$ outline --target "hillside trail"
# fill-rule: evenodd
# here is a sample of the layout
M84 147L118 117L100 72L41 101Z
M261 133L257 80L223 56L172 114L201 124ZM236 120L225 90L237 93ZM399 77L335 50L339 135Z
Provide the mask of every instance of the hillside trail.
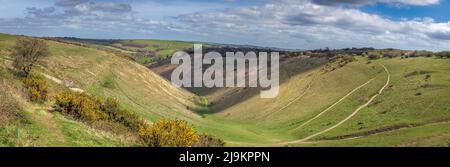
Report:
M322 111L317 115L305 122L298 127L296 129L301 128L308 124L314 120L321 116L325 113L330 110L338 104L344 100L349 96L351 95L358 90L363 87L372 82L376 77L373 78L369 80L365 83L359 86L351 91L336 102L324 110Z
M377 97L382 93L389 84L390 82L390 73L386 67L382 64L380 64L384 69L387 74L387 80L385 84L378 92L378 93L371 97L369 101L362 105L357 108L354 112L344 119L338 123L331 127L316 133L299 140L292 141L283 143L284 144L288 144L299 143L304 142L310 140L310 139L327 132L336 128L344 123L350 119L354 116L361 110L366 107Z
M45 127L45 132L49 133L47 134L46 134L49 139L50 140L54 141L56 145L62 145L65 141L65 136L58 124L55 120L54 115L49 112L48 113L49 108L35 105L31 105L26 111L33 114L34 115L33 120L42 125Z
M41 75L48 79L57 84L66 86L69 90L80 93L82 93L85 91L82 89L78 88L69 86L68 84L64 83L64 81L53 76L47 74L43 72L40 72ZM14 61L10 60L0 57L0 59L5 60L3 61L10 63L10 64ZM12 69L14 69L11 65L7 65L7 68ZM37 65L41 67L43 66Z
M84 90L80 88L72 87L69 85L65 83L62 80L52 76L44 73L43 72L39 73L42 75L46 78L60 85L64 85L65 86L70 90L74 92L83 93L84 91Z

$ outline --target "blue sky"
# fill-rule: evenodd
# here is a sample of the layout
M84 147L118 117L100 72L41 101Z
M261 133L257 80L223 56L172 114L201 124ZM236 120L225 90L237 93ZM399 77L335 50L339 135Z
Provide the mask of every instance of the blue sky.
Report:
M450 50L450 0L217 0L213 1L201 0L89 0L0 0L0 33L23 34L37 36L68 36L86 38L119 38L128 39L137 38L168 39L254 45L299 49L363 47L440 50Z
M370 5L362 7L362 11L366 12L380 15L385 17L394 19L398 20L403 18L414 19L414 18L429 17L433 18L436 22L448 22L450 19L450 1L446 0L447 1L440 1L439 4L423 6L407 6L405 5L401 6L389 4L381 3L374 5Z

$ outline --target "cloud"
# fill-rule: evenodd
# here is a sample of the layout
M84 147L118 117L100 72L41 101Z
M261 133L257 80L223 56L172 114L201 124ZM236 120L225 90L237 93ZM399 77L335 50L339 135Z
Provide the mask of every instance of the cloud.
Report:
M182 40L194 40L227 43L247 44L288 48L310 49L328 47L334 48L355 47L375 47L380 48L393 47L405 49L424 49L437 50L450 49L450 22L437 22L430 18L423 18L394 20L378 15L364 12L357 7L342 6L336 4L350 3L354 5L370 3L363 0L341 0L335 1L331 4L323 4L315 0L268 0L264 3L246 7L223 8L216 10L199 10L195 12L184 12L180 15L155 20L143 15L135 14L149 10L145 8L136 12L134 7L143 5L117 2L107 2L87 0L59 0L51 6L38 8L34 7L26 8L26 17L10 19L0 18L0 30L10 32L32 32L36 33L55 32L70 36L75 32L82 34L102 34L107 37L112 35L125 33L130 34L134 37L148 36L149 34L156 35L161 38L176 37ZM423 1L419 0L376 0L381 3L401 3L414 5L440 3L436 0ZM124 38L130 38L130 36L117 36Z
M32 8L28 8L27 7L26 12L29 17L47 17L51 16L55 13L56 9L53 7L42 8L42 9L34 7L30 7Z
M348 8L336 6L322 5L306 0L286 0L281 3L270 2L264 5L247 8L234 9L215 12L188 14L178 17L179 21L188 24L187 28L191 28L193 32L199 35L218 35L235 34L232 36L228 35L230 41L242 39L245 36L258 37L264 39L266 44L274 44L278 46L289 46L294 48L335 47L355 47L359 46L388 47L398 47L408 49L418 48L423 49L450 48L449 41L448 42L450 24L436 23L433 19L427 18L408 20L395 21L373 14L369 14L354 8ZM249 38L246 42L253 43L260 43ZM286 43L287 45L282 44L277 45L277 43ZM356 2L350 0L345 2ZM410 1L410 3L420 3Z
M106 3L102 3L100 4L92 5L92 10L95 11L99 11L115 13L123 13L130 12L132 11L132 7L128 4L122 4Z
M450 22L446 22L448 23L444 23L430 24L426 27L423 27L428 29L428 31L426 33L427 36L435 40L441 41L445 41L450 42Z
M68 35L66 36L77 35L69 33L76 32L83 34L87 34L111 32L119 34L128 33L142 34L155 32L157 30L162 30L166 28L166 23L151 20L143 18L138 18L134 16L135 12L130 4L107 2L95 2L88 0L60 0L55 2L53 6L39 8L35 7L30 7L25 10L26 16L22 18L14 18L12 19L0 18L0 30L8 32L24 32L27 34L39 34L46 32L61 32ZM115 35L114 33L109 36Z
M448 31L440 31L436 32L431 32L426 34L431 38L439 40L446 40L450 41L450 32Z
M55 4L57 6L67 7L71 7L81 4L86 3L90 0L57 0Z
M56 6L60 6L64 8L65 8L65 13L68 14L80 15L81 14L91 14L96 12L105 13L112 13L121 14L128 13L132 12L132 8L130 4L118 3L97 3L87 0L60 0L55 3Z

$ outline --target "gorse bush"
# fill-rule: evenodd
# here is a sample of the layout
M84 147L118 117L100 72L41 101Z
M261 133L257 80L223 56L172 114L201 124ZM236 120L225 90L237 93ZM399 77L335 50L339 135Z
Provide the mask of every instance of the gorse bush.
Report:
M104 100L99 98L95 98L83 93L81 94L73 92L67 91L59 94L55 96L55 109L60 112L64 114L72 116L75 118L92 123L96 121L101 121L105 122L108 121L122 124L123 125L133 131L138 131L141 124L143 124L143 120L138 116L136 114L132 113L125 109L121 109L117 100L111 98Z
M150 126L146 125L142 125L139 130L139 135L144 145L151 147L190 147L197 143L199 137L196 133L192 126L189 125L186 121L180 120L159 120Z
M140 126L145 122L137 115L125 109L120 109L118 100L109 98L100 105L100 108L102 112L104 112L109 120L120 123L134 131L138 131Z
M73 116L75 118L90 122L106 118L107 115L100 110L99 100L91 97L86 94L80 94L68 91L55 95L55 110L67 115Z
M33 102L37 102L41 103L46 101L48 98L48 85L46 81L47 80L42 79L42 77L35 75L31 75L27 77L22 79L23 85L23 86L25 89L29 100Z

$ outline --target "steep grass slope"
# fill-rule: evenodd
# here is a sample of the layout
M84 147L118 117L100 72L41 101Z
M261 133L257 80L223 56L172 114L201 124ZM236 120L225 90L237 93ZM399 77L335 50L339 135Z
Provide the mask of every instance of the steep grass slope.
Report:
M269 129L269 132L283 138L286 142L275 143L275 145L284 145L290 141L296 141L334 126L352 114L357 108L365 103L385 85L388 76L380 64L385 65L391 75L388 87L367 106L363 108L351 118L335 128L302 143L294 143L289 145L302 146L313 146L329 145L353 146L352 140L356 140L354 146L370 146L447 145L450 139L450 129L448 125L450 114L449 98L450 94L450 61L446 59L427 58L393 59L383 59L367 63L366 58L359 57L356 61L336 70L324 73L321 69L312 70L308 73L297 75L281 85L279 98L271 99L261 99L256 96L211 116L222 117L229 120L254 124L262 129ZM392 138L392 141L383 141L383 137ZM320 117L314 118L321 113Z
M119 99L125 108L138 113L150 121L163 118L176 118L185 119L196 123L200 117L187 110L187 106L194 106L195 96L185 91L174 87L168 82L150 71L146 68L135 63L102 51L61 43L50 41L46 41L50 47L51 56L44 59L36 69L36 72L46 76L55 89L65 89L62 87L66 87L80 91L84 91L90 94L102 97L111 97ZM18 98L20 105L31 122L31 123L23 125L18 125L13 132L6 130L4 134L17 133L18 136L23 131L28 135L36 135L37 137L24 136L25 139L36 138L40 140L32 141L33 145L51 146L58 145L82 145L86 146L107 145L128 145L117 142L107 142L112 137L104 136L104 140L96 142L95 134L92 129L81 123L67 119L62 116L55 113L46 112L47 108L51 108L51 103L40 105L28 103L24 98ZM10 85L16 83L15 89L20 89L20 81L15 77L12 74L8 49L15 43L17 36L7 35L2 34L0 37L2 67L3 73L2 79L10 83L4 85ZM9 91L13 94L17 94L17 91Z
M130 136L124 135L112 134L94 129L84 124L67 118L57 113L53 113L49 112L50 104L34 104L27 101L24 94L19 91L21 88L21 82L13 75L9 68L10 64L4 60L0 60L0 146L132 146L137 145L136 140Z
M261 140L260 136L252 131L241 127L241 124L234 124L231 120L226 123L219 121L206 119L190 110L197 107L198 97L185 90L174 87L171 83L151 71L145 67L137 63L104 51L63 43L52 41L47 41L50 47L51 56L44 59L36 68L36 72L46 76L49 82L57 89L69 88L76 91L84 91L89 94L95 95L101 97L107 97L116 98L120 101L124 108L137 113L150 122L163 118L186 120L195 126L199 132L218 134L218 136L227 136L227 139L241 139L247 141ZM1 34L0 38L1 54L0 58L7 64L11 64L11 58L8 57L10 47L14 45L17 36ZM51 107L51 103L41 107L47 108ZM30 107L22 105L27 111ZM67 128L71 128L70 124L65 124ZM64 117L52 116L52 118L62 118ZM46 145L53 145L48 143Z
M192 113L186 110L186 106L193 106L194 95L173 86L168 82L159 76L150 71L146 68L135 63L109 53L103 51L50 41L48 41L50 48L51 56L44 59L44 60L37 69L41 73L50 76L62 84L67 86L84 90L88 93L100 96L114 97L119 99L128 108L146 116L150 120L154 120L166 116L195 117ZM3 47L11 47L15 38L8 38L1 41Z
M450 142L450 130L448 122L450 119L450 110L449 101L450 91L449 87L450 83L450 68L448 59L423 58L403 59L398 59L388 60L378 60L378 62L383 63L389 70L391 74L391 83L385 93L381 94L376 101L342 126L330 132L317 137L316 139L350 139L342 143L348 143L355 139L355 145L448 145ZM319 119L317 124L312 126L319 126ZM298 131L299 135L303 132Z

